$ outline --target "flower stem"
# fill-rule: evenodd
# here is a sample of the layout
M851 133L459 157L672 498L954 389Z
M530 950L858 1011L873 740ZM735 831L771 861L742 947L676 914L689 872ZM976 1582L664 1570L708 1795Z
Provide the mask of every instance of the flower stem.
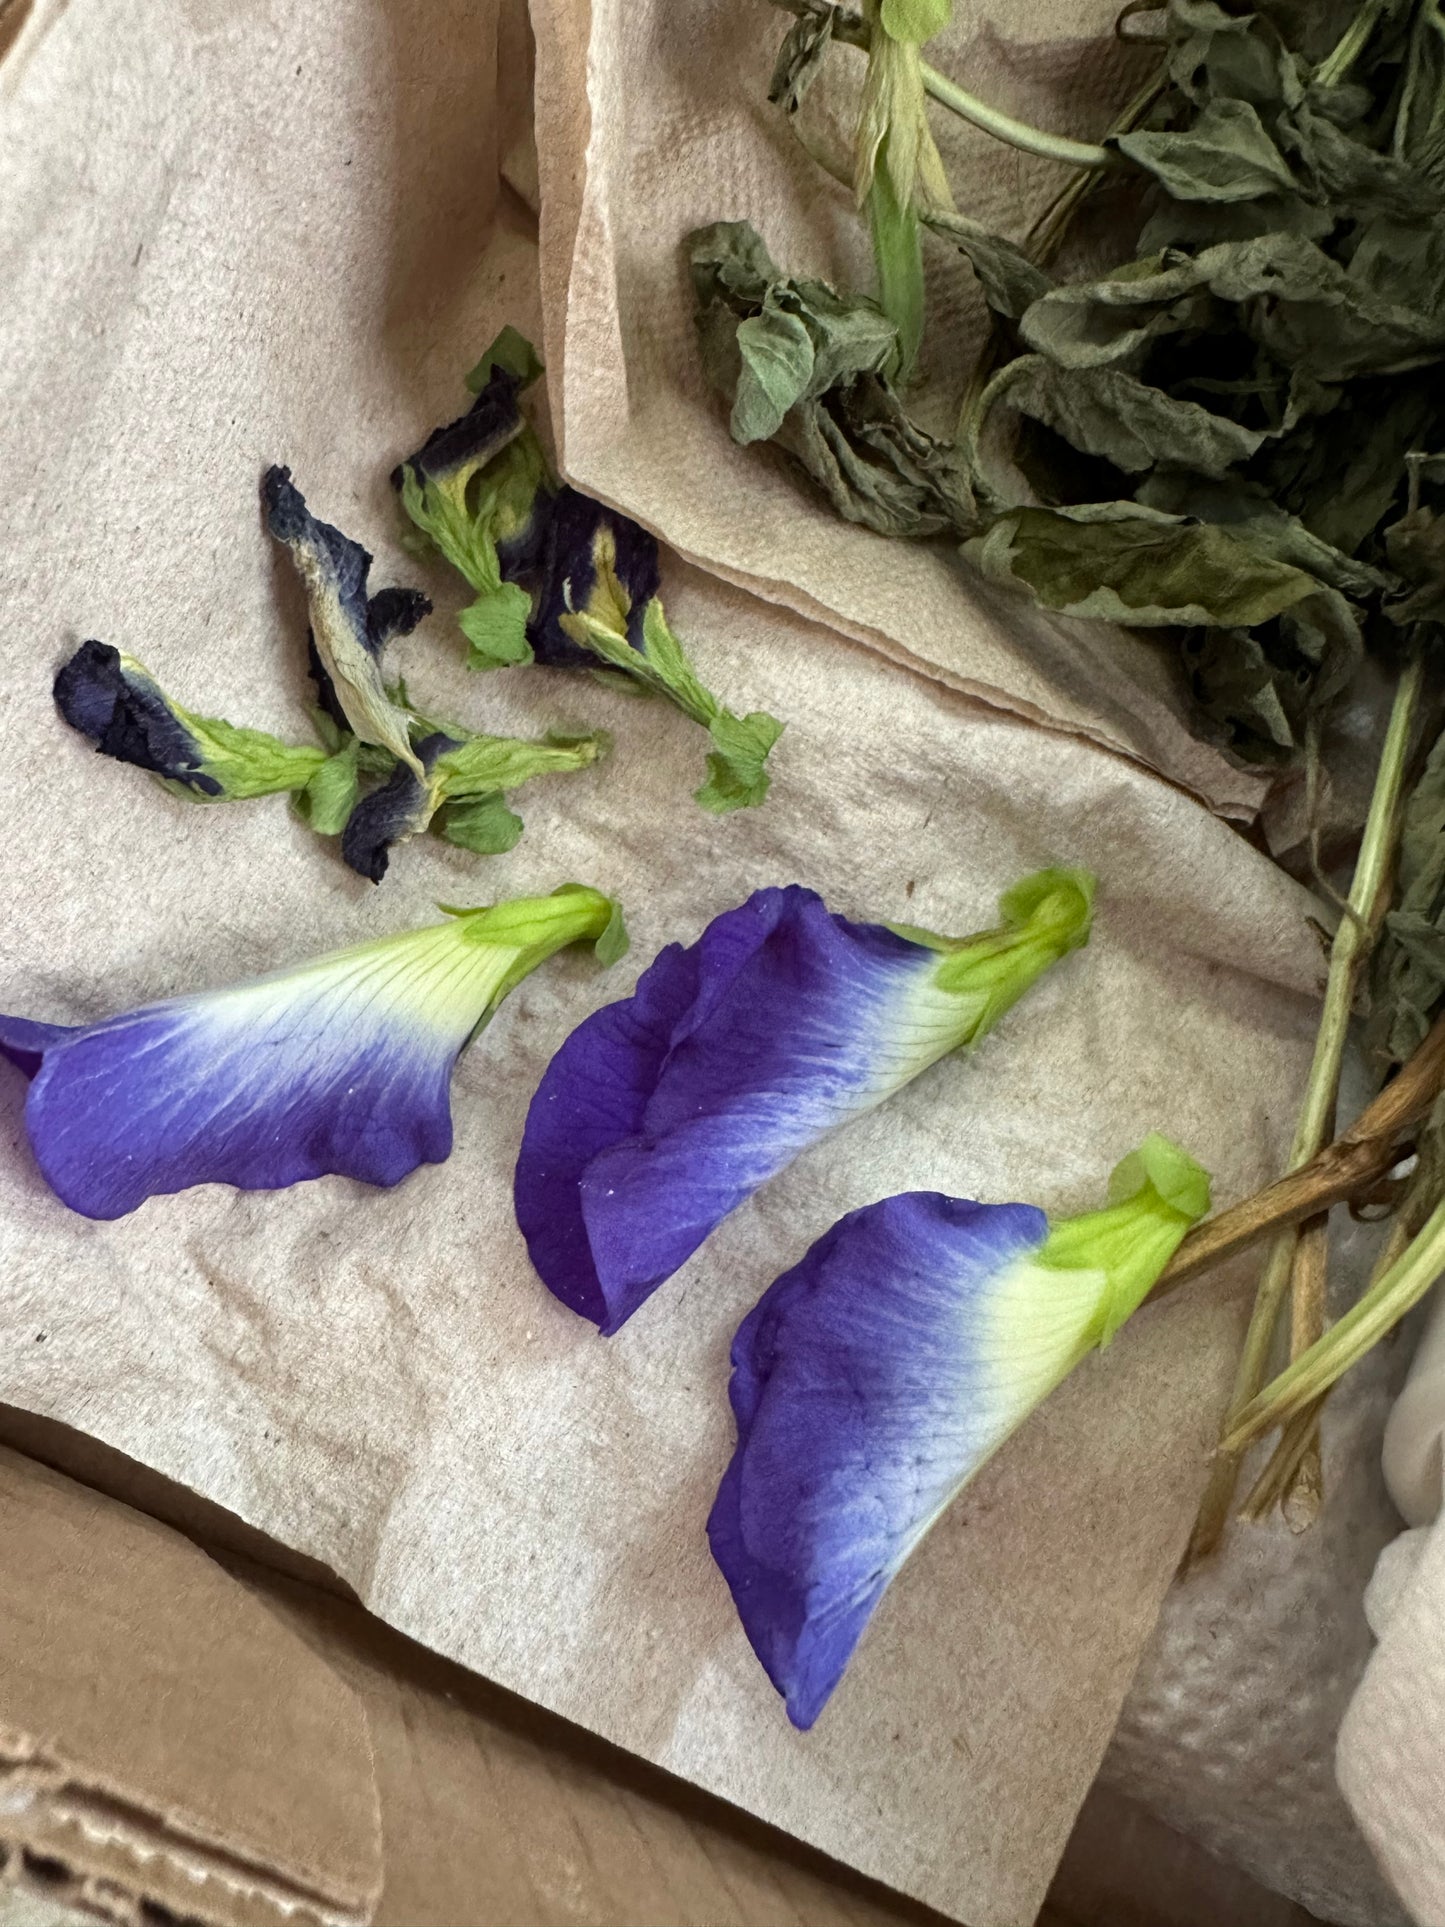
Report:
M1077 141L1042 130L995 109L964 90L928 64L921 63L924 88L941 105L1004 142L1040 157L1090 169L1127 167L1124 157L1100 146ZM833 39L867 50L871 39L870 23L858 13L841 6L834 9ZM773 0L783 10L798 16L815 10L815 0Z
M923 84L928 94L952 112L1001 141L1038 157L1089 170L1122 168L1127 165L1124 157L1096 144L1077 141L1030 125L988 105L957 85L925 61L921 65Z
M1357 987L1373 943L1399 832L1404 777L1422 685L1423 659L1418 651L1406 666L1397 685L1346 910L1332 944L1321 1019L1304 1099L1297 1121L1288 1169L1297 1171L1320 1153L1332 1132L1342 1062ZM1187 1554L1190 1562L1207 1556L1220 1540L1233 1500L1242 1452L1231 1447L1243 1412L1257 1399L1264 1382L1280 1310L1294 1273L1298 1230L1291 1224L1276 1235L1268 1253L1239 1362L1225 1429Z
M1316 85L1323 87L1339 85L1346 77L1350 68L1366 46L1384 9L1384 0L1366 0L1334 48L1316 68L1313 78Z

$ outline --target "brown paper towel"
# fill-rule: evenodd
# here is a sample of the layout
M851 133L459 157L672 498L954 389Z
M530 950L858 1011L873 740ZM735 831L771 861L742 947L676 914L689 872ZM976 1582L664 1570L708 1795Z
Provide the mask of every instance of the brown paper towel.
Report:
M709 569L996 705L1127 751L1232 815L1251 813L1263 786L1194 739L1181 724L1182 691L1167 652L1104 624L1060 623L980 583L945 546L894 543L842 523L770 450L737 448L699 366L682 240L692 228L717 219L752 219L781 265L868 286L867 236L848 195L806 154L766 95L771 63L787 17L763 0L531 0L538 41L538 143L544 173L543 292L566 470L577 484L622 506ZM986 17L967 5L928 55L991 101L1063 131L1099 133L1144 71L1109 34L1116 0L995 0ZM1066 177L936 110L933 117L952 181L966 184L966 212L1018 234ZM931 395L942 423L951 422L982 328L982 307L962 259L929 242ZM862 56L841 47L803 114L816 124L819 92L847 98L862 71ZM847 162L842 127L822 137Z
M317 509L378 550L377 581L417 578L398 546L385 472L458 397L457 377L502 318L535 327L535 252L495 188L493 15L464 1L326 0L300 11L261 0L41 0L0 72L4 526L0 555L8 851L0 871L0 1008L74 1021L428 919L436 901L473 902L578 878L621 893L632 912L634 954L605 977L584 957L559 959L515 994L456 1078L457 1152L388 1194L329 1180L271 1197L202 1189L101 1226L64 1213L28 1159L18 1075L0 1080L0 1398L85 1429L336 1569L384 1618L446 1653L980 1927L1019 1927L1039 1901L1181 1547L1227 1376L1235 1313L1202 1290L1145 1316L1047 1405L939 1527L880 1612L839 1695L811 1736L794 1734L744 1642L701 1530L731 1439L724 1384L729 1336L762 1287L841 1211L908 1185L1080 1208L1096 1200L1109 1165L1149 1127L1178 1135L1236 1196L1276 1164L1307 1058L1318 957L1302 893L1181 793L1071 735L1041 732L677 564L667 566L668 611L715 688L788 719L768 808L719 822L692 807L704 742L676 713L543 673L467 678L444 614L397 653L423 706L498 730L587 722L616 730L613 762L524 796L525 841L489 864L431 843L405 848L380 891L358 882L275 801L201 810L92 755L54 716L50 672L82 635L137 653L182 701L294 732L305 695L298 596L260 529L256 484L267 461L288 460ZM536 1284L510 1217L509 1179L527 1100L550 1053L587 1010L626 991L655 950L764 883L803 879L845 911L963 931L986 920L1002 884L1053 859L1090 863L1103 877L1098 938L1016 1009L973 1062L947 1061L889 1107L818 1148L732 1220L616 1340L602 1342Z

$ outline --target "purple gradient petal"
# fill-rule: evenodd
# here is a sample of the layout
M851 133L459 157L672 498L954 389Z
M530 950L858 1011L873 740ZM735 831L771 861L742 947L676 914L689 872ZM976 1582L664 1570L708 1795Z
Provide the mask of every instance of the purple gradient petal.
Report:
M769 1289L736 1332L730 1392L739 1438L707 1524L713 1554L731 1590L748 1639L799 1729L811 1726L836 1686L874 1609L897 1570L962 1481L998 1442L995 1368L977 1346L993 1285L1013 1261L1030 1256L1048 1235L1045 1214L1028 1204L982 1205L929 1191L893 1197L845 1216Z
M912 986L936 966L937 954L890 931L832 915L815 892L791 886L759 891L742 906L715 919L689 950L668 949L644 975L633 998L594 1014L567 1039L548 1068L530 1110L516 1173L515 1210L535 1265L551 1291L610 1335L697 1249L732 1210L824 1132L874 1101L878 1038Z
M0 1053L25 1074L26 1078L33 1078L39 1070L46 1051L80 1034L80 1028L47 1024L22 1018L0 1015Z

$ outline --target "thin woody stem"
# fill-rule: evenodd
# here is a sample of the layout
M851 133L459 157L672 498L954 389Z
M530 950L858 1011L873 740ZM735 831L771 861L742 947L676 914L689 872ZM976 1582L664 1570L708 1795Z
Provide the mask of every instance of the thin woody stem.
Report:
M1430 1111L1445 1082L1445 1019L1442 1015L1402 1069L1347 1130L1307 1165L1205 1221L1186 1237L1149 1296L1157 1300L1283 1227L1301 1222L1370 1190L1399 1158L1401 1144Z
M1357 987L1372 945L1398 838L1405 772L1422 685L1423 659L1418 651L1403 670L1395 693L1349 897L1350 914L1342 920L1334 938L1313 1059L1289 1159L1290 1171L1297 1171L1318 1155L1332 1133L1341 1069ZM1294 1275L1297 1235L1293 1223L1276 1234L1264 1266L1236 1374L1225 1430L1230 1435L1264 1384L1279 1314ZM1187 1554L1190 1561L1207 1556L1218 1543L1233 1502L1240 1455L1221 1442Z
M1344 1372L1398 1323L1445 1271L1445 1204L1440 1202L1405 1252L1317 1344L1285 1370L1237 1413L1220 1449L1237 1456L1271 1428L1294 1417L1322 1397Z

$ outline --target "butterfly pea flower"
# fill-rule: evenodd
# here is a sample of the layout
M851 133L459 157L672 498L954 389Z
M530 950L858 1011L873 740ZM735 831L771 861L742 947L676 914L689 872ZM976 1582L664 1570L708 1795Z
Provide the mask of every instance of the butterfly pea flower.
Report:
M762 804L771 784L765 763L784 725L765 711L740 716L725 707L700 681L666 619L659 591L657 540L639 525L574 490L564 488L554 504L533 635L538 659L564 666L572 658L561 653L568 643L576 655L624 676L648 694L662 695L707 731L713 746L707 757L708 779L694 794L701 807L718 814Z
M139 661L95 639L85 641L55 675L54 698L66 721L93 741L98 752L155 774L177 793L198 801L236 800L284 792L303 792L327 762L327 750L314 745L292 745L260 730L241 727L188 710L168 696Z
M391 479L414 526L472 588L476 598L457 618L469 642L469 665L480 670L532 661L530 584L539 563L553 490L542 446L521 412L520 395L542 370L531 345L513 329L506 329L466 379L476 398L467 413L435 430L416 453L398 465Z
M458 618L470 644L470 664L480 668L534 661L552 668L589 668L605 676L622 675L632 689L665 696L710 734L707 778L695 799L714 814L759 805L768 792L767 759L783 725L763 711L737 716L702 685L666 620L659 594L660 566L657 539L625 515L553 480L537 438L522 417L518 395L542 368L528 343L508 329L468 379L479 392L469 413L439 429L392 475L412 522L476 591L476 599Z
M1089 939L1094 884L1086 871L1052 868L1026 878L1002 896L998 927L956 940L908 926L852 923L803 886L764 889L712 921L694 945L669 945L643 974L633 995L584 1019L553 1057L529 1109L514 1185L515 1212L537 1272L558 1299L611 1335L692 1255L726 1216L827 1131L877 1106L946 1054L977 1042L1050 966Z
M410 632L432 607L428 599L415 591L390 587L369 598L366 587L373 558L365 548L311 514L287 467L273 466L264 476L262 491L268 529L290 552L307 594L314 673L322 690L323 706L342 719L358 741L383 748L421 779L425 773L411 741L411 715L388 693L381 658L389 640Z
M738 1438L708 1522L709 1541L751 1644L797 1727L810 1728L830 1697L884 1592L933 1524L997 1449L1091 1350L1106 1345L1147 1294L1187 1230L1209 1209L1209 1177L1185 1152L1153 1135L1114 1171L1107 1208L1053 1223L1031 1203L984 1204L931 1192L904 1193L848 1214L771 1286L735 1334L730 1391Z
M453 1147L450 1082L458 1058L517 984L562 947L587 940L604 963L620 955L627 942L616 905L593 889L568 884L552 895L448 912L446 922L355 946L230 988L179 996L78 1028L0 1015L0 1049L30 1080L24 1120L32 1152L51 1189L72 1209L94 1219L120 1218L150 1197L210 1182L266 1191L331 1174L391 1187L422 1163L444 1161Z
M536 741L436 729L415 745L425 774L419 779L409 767L397 763L387 781L355 803L342 834L342 853L351 869L380 883L396 842L431 828L444 839L479 854L497 854L512 848L523 833L522 819L507 805L506 792L540 775L584 769L607 753L611 742L605 732L571 735L555 731Z

